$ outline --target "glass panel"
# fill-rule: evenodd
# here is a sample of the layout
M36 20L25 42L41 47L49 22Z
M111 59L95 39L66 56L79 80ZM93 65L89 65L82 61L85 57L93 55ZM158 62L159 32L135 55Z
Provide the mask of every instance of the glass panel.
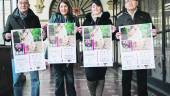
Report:
M166 37L166 48L167 46L166 51L166 73L167 71L166 78L166 82L170 83L170 0L166 0L165 8L165 12L166 24L166 32L167 30Z
M5 22L7 19L8 15L10 15L11 11L11 0L4 0L4 4L5 12Z
M4 44L4 40L3 39L2 34L4 31L4 26L6 25L4 25L6 22L8 16L11 12L11 0L5 0L0 0L0 22L1 20L0 25L1 25L0 28L0 44ZM10 43L5 43L8 45L10 45ZM4 5L3 7L3 2L4 1ZM4 9L3 10L3 8L4 8ZM4 11L4 12L3 13L3 11ZM3 16L4 16L4 17L3 18ZM3 20L4 19L6 20Z
M167 48L170 48L170 32L168 32L166 36L167 36Z
M6 23L6 19L7 21L8 15L12 14L11 13L11 9L12 5L11 4L11 0L4 0L4 4L5 12L4 11L5 15L5 25ZM4 43L7 45L8 45L12 44L9 42Z
M0 28L0 45L4 43L2 36L3 30L4 32L3 28L4 24L3 26L3 4L2 0L0 0L0 22L1 20L0 25L1 25Z
M167 71L166 78L166 82L170 83L170 5L169 7L170 3L170 0L166 0L165 9L166 23L166 31L167 29L166 38L166 44L167 42L166 47L167 47L166 50L166 73Z

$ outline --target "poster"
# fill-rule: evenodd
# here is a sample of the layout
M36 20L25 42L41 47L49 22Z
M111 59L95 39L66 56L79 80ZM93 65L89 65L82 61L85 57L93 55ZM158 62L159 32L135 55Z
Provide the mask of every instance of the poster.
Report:
M34 28L30 29L23 29L13 30L11 31L12 35L12 45L13 53L15 68L15 72L17 73L33 71L42 70L46 69L46 67L44 59L43 41L42 39L41 28Z
M49 23L48 26L48 38L49 42L48 49L48 62L49 64L53 64L70 63L76 63L76 39L75 24L73 23Z
M121 37L120 42L121 52L122 70L128 70L145 69L151 69L155 68L154 51L153 43L153 39L151 30L152 28L152 24L150 23L147 23L145 24L130 25L124 26L119 27L119 32L121 32Z
M113 66L113 60L112 43L112 34L111 25L98 25L96 26L83 26L82 30L83 30L83 60L83 66L86 67L106 67Z

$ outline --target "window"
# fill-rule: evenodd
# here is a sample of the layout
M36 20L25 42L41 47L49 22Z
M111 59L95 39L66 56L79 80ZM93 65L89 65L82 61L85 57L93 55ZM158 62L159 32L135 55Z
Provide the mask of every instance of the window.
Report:
M1 25L0 28L0 44L3 44L4 42L1 34L2 34L4 28L3 19L3 2L4 1L0 0L0 22L1 20L0 25Z
M1 25L0 28L0 45L3 45L4 43L4 41L2 37L2 33L4 32L4 27L9 14L11 13L11 7L12 9L11 0L0 0L0 22L1 20L0 25ZM6 43L9 44L11 43Z

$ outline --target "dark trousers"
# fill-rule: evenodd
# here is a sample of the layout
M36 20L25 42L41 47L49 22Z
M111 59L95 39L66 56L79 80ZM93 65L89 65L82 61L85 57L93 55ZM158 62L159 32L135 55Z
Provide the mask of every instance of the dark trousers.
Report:
M74 79L73 68L73 64L65 65L67 64L57 64L55 65L54 66L55 74L56 86L55 95L58 96L65 96L65 85L66 83L66 88L67 96L76 96L76 93L74 85Z
M141 69L143 70L136 70L137 74L137 88L138 96L148 96L147 89L147 70L145 69ZM131 86L132 74L132 70L123 70L122 73L122 96L131 96Z

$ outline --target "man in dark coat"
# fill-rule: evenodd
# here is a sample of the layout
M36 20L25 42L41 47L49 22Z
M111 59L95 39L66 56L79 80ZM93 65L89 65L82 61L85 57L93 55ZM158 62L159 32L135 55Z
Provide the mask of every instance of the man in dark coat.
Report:
M18 0L17 6L18 6L11 15L9 15L6 23L5 32L3 34L4 40L7 41L11 41L11 30L17 29L34 28L39 28L41 27L40 24L39 18L37 17L29 7L30 5L28 0ZM13 68L13 84L14 96L23 96L23 88L24 82L21 81L23 81L22 78L24 76L23 73L15 73L14 64L12 64ZM31 80L31 96L39 96L39 86L40 88L39 76L38 71L33 71L35 72L30 72Z
M116 24L117 29L120 26L136 24L148 23L152 23L152 22L151 18L149 14L140 10L137 8L138 4L138 0L125 0L125 6L126 10L118 16L118 18ZM140 70L136 70L137 74L137 82L138 88L137 86L138 96L148 96L147 89L147 69L142 69ZM131 86L132 74L132 70L123 70L122 73L122 96L131 96ZM156 35L156 30L153 25L153 29L151 30L153 33L153 35ZM116 34L117 36L118 39L120 35L120 32Z

